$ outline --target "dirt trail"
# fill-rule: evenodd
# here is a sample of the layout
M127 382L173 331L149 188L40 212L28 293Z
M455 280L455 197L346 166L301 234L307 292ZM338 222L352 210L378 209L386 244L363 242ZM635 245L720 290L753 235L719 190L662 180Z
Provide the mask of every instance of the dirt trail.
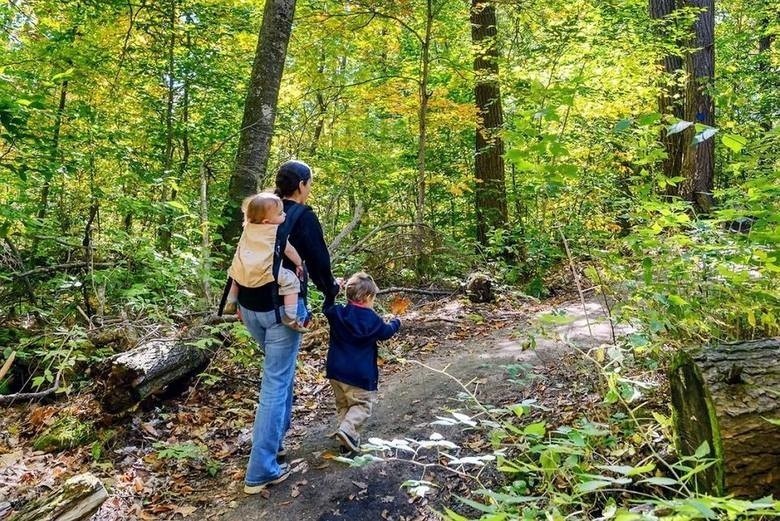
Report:
M324 410L320 422L308 429L297 448L289 454L295 471L284 483L268 489L267 496L244 496L233 509L206 512L198 519L299 521L364 520L424 520L437 518L423 502L410 502L410 496L399 487L406 479L421 479L420 467L401 462L377 463L356 469L321 456L335 452L335 441L327 436L336 425L332 410ZM608 342L612 337L612 328L604 318L602 307L597 301L587 302L587 320L580 303L569 303L555 308L570 317L566 324L542 326L545 322L531 317L531 328L543 326L547 333L544 338L536 337L536 349L527 349L527 332L525 326L514 325L490 332L487 336L452 342L423 363L438 369L448 367L447 371L462 381L478 381L477 396L481 403L490 404L517 393L518 379L510 378L510 372L530 373L532 366L558 361L567 349L566 344L549 338L556 337L584 346ZM456 381L409 362L404 369L380 382L379 399L375 412L366 427L364 439L374 436L385 439L402 438L427 439L435 429L449 438L458 436L458 429L430 425L437 415L445 414L446 410L466 410L464 402L458 399L461 389Z

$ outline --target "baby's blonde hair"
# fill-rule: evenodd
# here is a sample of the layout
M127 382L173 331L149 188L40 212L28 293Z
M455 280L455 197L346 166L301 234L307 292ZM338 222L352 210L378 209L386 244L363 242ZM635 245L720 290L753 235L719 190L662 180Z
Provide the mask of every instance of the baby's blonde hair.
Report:
M284 205L279 197L272 193L264 192L247 197L242 204L242 209L245 219L245 223L262 224L265 219L269 219L273 216L273 212L277 210Z
M349 301L363 302L367 301L370 297L374 297L378 293L379 289L371 276L364 272L357 272L350 277L346 283L345 289L347 298Z

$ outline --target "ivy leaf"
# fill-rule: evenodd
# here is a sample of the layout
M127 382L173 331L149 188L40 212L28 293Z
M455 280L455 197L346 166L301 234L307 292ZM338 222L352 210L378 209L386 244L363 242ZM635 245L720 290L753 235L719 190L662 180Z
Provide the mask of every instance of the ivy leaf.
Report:
M545 435L546 431L545 423L544 421L538 422L527 425L524 429L523 432L525 435L541 437Z
M708 443L705 439L696 450L694 456L695 458L700 459L704 458L708 456L710 452L710 448Z
M725 133L721 135L721 143L735 153L739 153L747 144L747 139L744 138L738 135Z
M693 125L693 123L688 121L680 120L675 123L667 127L667 135L671 135L676 134L683 131Z
M614 133L619 133L624 131L628 129L633 123L633 119L629 118L624 118L617 122L613 130Z
M486 513L491 513L495 512L495 507L490 505L486 505L469 499L461 496L455 495L458 500L466 505L471 507L479 511Z
M709 126L696 124L697 133L694 135L693 140L694 143L699 144L714 136L718 131L718 129Z
M597 480L593 480L582 483L577 484L575 488L576 491L581 494L589 493L612 484L612 482L608 481Z
M661 115L656 112L655 112L641 116L636 120L639 125L645 126L653 124L661 120Z
M654 485L666 486L670 486L677 485L678 481L674 479L665 477L652 477L640 481L639 483L646 483Z

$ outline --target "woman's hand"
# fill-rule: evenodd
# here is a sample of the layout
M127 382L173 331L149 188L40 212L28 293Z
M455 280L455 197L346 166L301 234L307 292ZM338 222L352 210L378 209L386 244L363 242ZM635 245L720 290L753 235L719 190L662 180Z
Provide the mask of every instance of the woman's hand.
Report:
M304 276L304 270L303 265L296 265L295 270L295 272L297 276L300 280L303 280Z
M241 308L242 307L238 306L236 311L236 315L239 321L239 322L243 323Z

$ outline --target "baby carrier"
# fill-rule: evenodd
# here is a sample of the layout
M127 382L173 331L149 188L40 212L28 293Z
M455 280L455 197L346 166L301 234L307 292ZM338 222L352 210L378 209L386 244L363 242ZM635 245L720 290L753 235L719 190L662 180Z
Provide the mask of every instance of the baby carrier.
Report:
M284 255L284 251L291 232L295 224L306 208L303 204L294 204L286 215L285 221L278 226L273 253L272 268L273 280L271 283L271 295L277 323L281 322L280 308L282 303L279 293L278 279L279 271L282 265ZM228 277L219 305L217 316L222 316L227 299L233 281L232 277ZM308 276L304 263L304 277L301 283L301 290L300 295L306 304L306 287Z

